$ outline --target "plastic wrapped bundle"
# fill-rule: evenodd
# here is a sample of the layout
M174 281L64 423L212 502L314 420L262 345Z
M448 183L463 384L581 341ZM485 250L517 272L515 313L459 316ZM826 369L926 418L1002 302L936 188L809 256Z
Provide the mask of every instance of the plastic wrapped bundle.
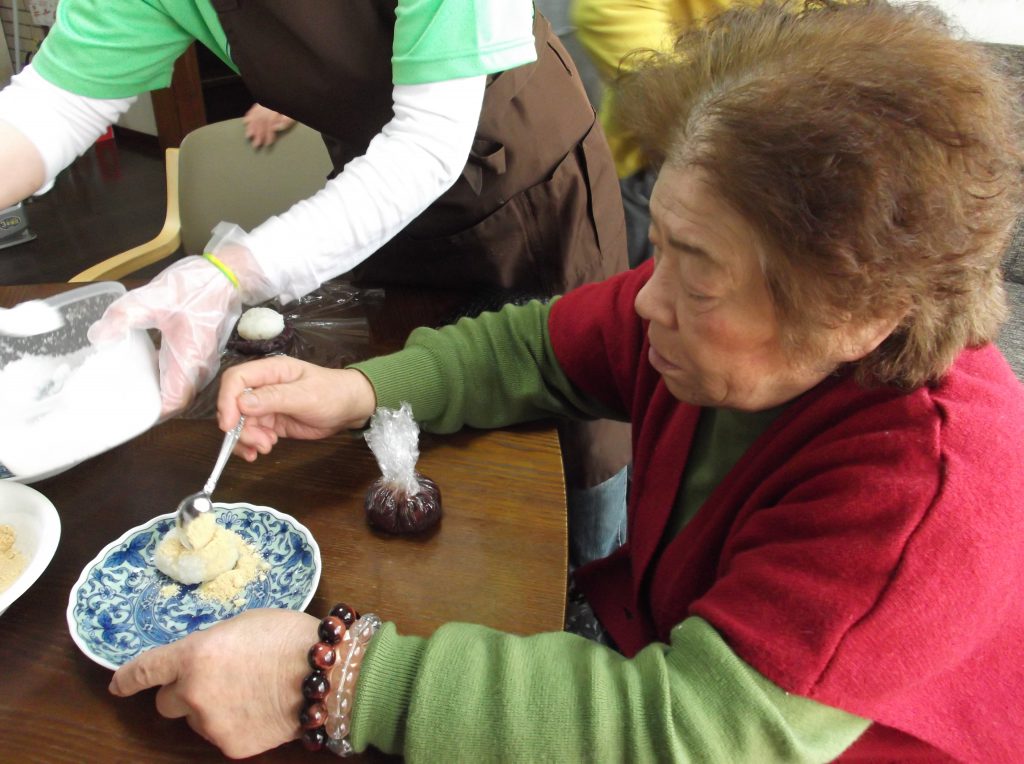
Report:
M442 516L441 492L436 483L415 470L418 455L418 427L406 402L397 410L379 408L371 420L369 429L364 436L381 469L382 476L372 483L366 494L364 503L367 519L371 526L383 531L396 534L422 532L436 525Z

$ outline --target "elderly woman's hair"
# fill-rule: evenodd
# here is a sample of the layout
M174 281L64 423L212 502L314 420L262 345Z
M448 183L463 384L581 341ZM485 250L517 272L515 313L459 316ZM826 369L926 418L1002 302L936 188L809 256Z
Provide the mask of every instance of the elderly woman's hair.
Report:
M912 387L938 380L963 348L994 340L1006 311L999 260L1021 205L1022 166L1020 99L987 47L956 37L936 10L923 5L897 6L874 1L785 3L773 0L754 7L736 7L680 36L673 54L647 52L633 60L617 86L615 118L638 137L654 162L701 168L719 197L739 212L767 240L769 254L762 265L789 349L798 354L820 352L821 327L904 316L893 334L857 365L858 380Z

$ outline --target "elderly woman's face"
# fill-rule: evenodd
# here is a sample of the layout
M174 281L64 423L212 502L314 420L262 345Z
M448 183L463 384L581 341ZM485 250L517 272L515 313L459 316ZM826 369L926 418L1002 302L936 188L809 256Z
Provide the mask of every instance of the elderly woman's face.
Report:
M655 268L652 277L636 297L635 308L640 317L649 321L650 363L661 374L670 392L681 401L702 406L718 406L753 411L777 406L812 388L837 366L840 360L825 358L812 366L793 362L783 351L779 324L759 261L768 250L758 234L740 215L714 195L698 169L666 166L661 172L651 198L651 239L655 249Z

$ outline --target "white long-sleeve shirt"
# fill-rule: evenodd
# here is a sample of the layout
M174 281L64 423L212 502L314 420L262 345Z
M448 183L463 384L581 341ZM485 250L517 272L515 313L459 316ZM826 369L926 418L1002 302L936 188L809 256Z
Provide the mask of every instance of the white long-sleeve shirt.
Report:
M351 161L338 176L326 183L323 190L253 229L245 242L285 302L299 298L323 282L357 266L419 215L457 180L466 162L479 119L486 77L476 76L425 84L393 86L394 114L363 155ZM39 152L45 167L47 185L131 106L135 98L99 99L76 95L49 82L28 66L0 94L0 118L24 134Z

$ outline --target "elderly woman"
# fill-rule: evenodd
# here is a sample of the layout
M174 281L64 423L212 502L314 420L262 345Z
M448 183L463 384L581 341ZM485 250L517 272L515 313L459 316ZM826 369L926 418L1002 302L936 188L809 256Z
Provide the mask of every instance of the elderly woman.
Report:
M417 330L401 353L332 371L278 357L235 368L223 380L219 401L222 428L249 415L238 451L249 460L270 452L279 437L317 438L363 424L376 407L409 401L421 422L436 431L493 426L546 415L617 416L632 421L635 465L627 546L577 574L618 651L564 632L521 638L466 624L447 624L428 639L400 636L394 625L326 618L318 638L367 645L354 686L327 670L323 680L355 694L320 708L316 692L300 694L318 619L302 613L257 610L140 657L116 672L110 689L120 696L162 683L156 706L165 716L180 716L230 755L248 755L302 735L314 749L333 733L332 749L372 747L424 760L617 760L800 761L1015 760L1024 746L1018 695L1022 685L1024 390L992 342L1004 313L999 257L1019 206L1022 159L1010 92L979 48L950 36L941 19L924 9L857 2L735 9L680 39L674 57L654 57L627 79L620 102L662 167L652 200L654 259L637 269L545 303L507 309L437 331Z

